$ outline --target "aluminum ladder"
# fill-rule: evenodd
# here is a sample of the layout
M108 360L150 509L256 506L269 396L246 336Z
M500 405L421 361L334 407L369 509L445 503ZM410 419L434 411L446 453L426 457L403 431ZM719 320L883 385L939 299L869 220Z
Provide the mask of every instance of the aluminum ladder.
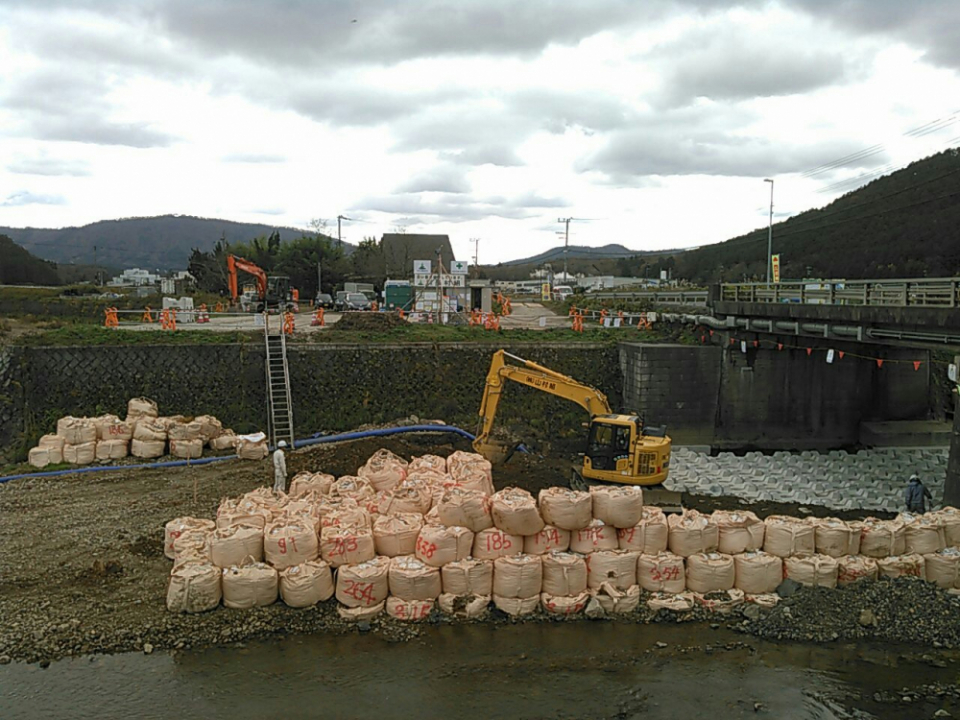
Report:
M288 361L286 351L285 335L282 330L282 315L275 318L277 332L271 332L271 319L268 313L263 312L266 355L265 364L268 408L268 435L274 448L282 440L286 441L289 448L293 449L294 435L292 401L290 389Z

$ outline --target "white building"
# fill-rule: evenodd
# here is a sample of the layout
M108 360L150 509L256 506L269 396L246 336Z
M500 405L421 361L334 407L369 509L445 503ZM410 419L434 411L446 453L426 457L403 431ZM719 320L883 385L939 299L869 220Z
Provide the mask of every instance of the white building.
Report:
M125 269L121 274L108 282L108 286L137 286L154 285L160 280L159 275L153 274L146 270L138 268Z

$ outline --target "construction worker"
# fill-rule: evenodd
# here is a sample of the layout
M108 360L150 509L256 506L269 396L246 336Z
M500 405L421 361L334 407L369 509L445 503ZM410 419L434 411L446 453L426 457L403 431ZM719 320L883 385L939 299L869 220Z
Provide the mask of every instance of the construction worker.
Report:
M277 448L273 454L274 477L275 479L273 489L275 493L285 492L287 475L284 450L283 449L287 447L287 443L283 440L278 442Z
M932 500L932 496L929 491L922 483L915 472L910 478L907 486L905 490L905 501L908 512L922 514L926 512L926 499Z

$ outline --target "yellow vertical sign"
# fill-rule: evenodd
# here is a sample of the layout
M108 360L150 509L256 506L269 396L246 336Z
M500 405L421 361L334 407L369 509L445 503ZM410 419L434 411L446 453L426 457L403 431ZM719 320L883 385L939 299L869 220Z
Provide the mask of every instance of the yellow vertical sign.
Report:
M772 261L772 265L773 283L780 283L780 254L773 254L771 259Z
M541 283L541 301L551 301L551 287L549 283Z

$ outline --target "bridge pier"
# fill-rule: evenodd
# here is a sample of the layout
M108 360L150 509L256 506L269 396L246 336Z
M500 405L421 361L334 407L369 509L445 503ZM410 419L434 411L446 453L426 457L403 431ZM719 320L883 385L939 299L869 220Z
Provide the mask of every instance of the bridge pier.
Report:
M954 389L954 414L951 441L944 490L943 505L960 506L960 392ZM954 358L954 364L960 363L960 355Z

